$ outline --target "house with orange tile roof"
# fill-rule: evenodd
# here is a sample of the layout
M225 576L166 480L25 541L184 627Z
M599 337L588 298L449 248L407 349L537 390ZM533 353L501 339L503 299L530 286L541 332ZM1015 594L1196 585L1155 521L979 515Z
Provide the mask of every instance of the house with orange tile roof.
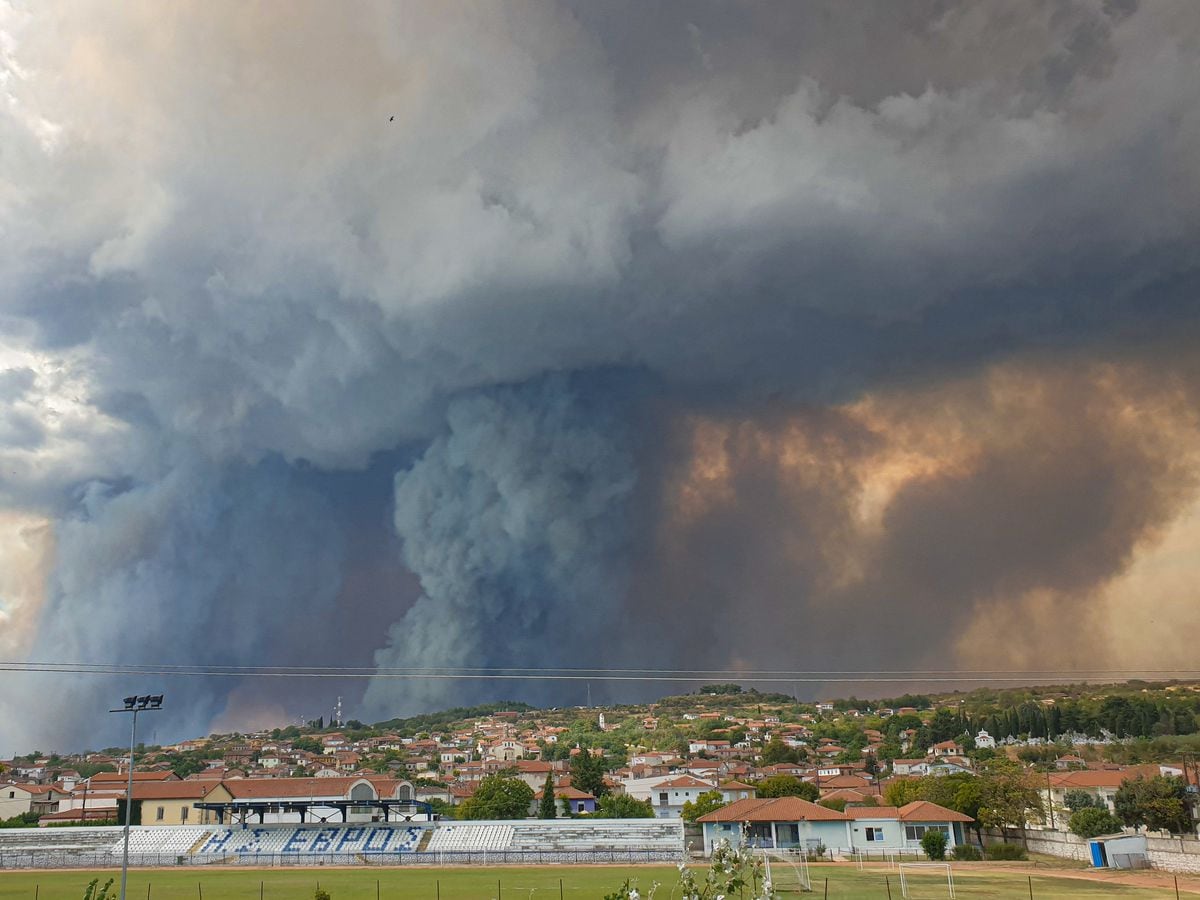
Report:
M698 821L703 829L705 855L710 854L714 846L725 839L734 845L784 849L813 848L819 845L845 854L860 850L917 850L924 834L930 830L941 830L947 837L948 848L965 842L964 826L973 821L970 817L926 801L915 801L903 807L849 806L842 813L796 797L776 798L740 800L700 817Z
M625 793L637 799L651 801L657 818L681 818L683 803L695 802L699 795L717 788L715 780L705 780L689 774L643 779L634 779L624 782Z

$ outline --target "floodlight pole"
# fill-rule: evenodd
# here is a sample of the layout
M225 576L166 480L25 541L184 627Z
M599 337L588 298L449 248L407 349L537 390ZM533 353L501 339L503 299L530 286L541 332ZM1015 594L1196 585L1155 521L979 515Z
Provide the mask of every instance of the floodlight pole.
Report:
M126 900L126 895L132 808L133 800L133 773L137 715L142 709L157 710L161 708L162 696L153 697L148 696L126 698L121 709L111 709L109 713L132 713L130 748L128 762L126 804L123 843L123 851L120 894L120 900ZM151 701L156 701L151 705Z

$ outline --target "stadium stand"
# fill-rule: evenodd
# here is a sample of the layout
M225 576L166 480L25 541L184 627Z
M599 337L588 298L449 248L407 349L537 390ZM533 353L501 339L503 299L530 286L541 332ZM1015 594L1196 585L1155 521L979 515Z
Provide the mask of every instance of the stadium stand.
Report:
M639 819L635 820L560 819L477 822L352 823L243 826L153 826L132 828L130 835L130 864L137 866L233 864L277 865L362 864L431 864L491 862L605 862L674 861L683 857L683 832L680 820ZM0 829L0 868L64 868L115 864L122 854L123 832L118 826L88 828Z
M472 852L505 850L509 848L514 832L513 824L454 825L444 824L436 829L426 849L430 852Z
M210 832L209 837L196 851L197 855L225 854L248 855L275 854L293 854L402 853L415 851L423 830L417 826L403 827L363 824L327 826L306 825L247 828L219 828Z
M683 840L680 821L662 819L598 820L564 820L526 821L514 830L512 840L507 849L517 851L547 851L556 852L599 851L603 852L635 850L677 852L681 849Z

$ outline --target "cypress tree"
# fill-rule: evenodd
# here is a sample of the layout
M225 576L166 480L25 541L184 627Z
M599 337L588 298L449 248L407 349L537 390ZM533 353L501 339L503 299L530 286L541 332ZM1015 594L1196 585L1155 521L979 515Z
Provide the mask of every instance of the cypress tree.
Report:
M552 772L547 774L543 789L539 807L539 818L544 819L552 819L556 818L557 814L553 776Z

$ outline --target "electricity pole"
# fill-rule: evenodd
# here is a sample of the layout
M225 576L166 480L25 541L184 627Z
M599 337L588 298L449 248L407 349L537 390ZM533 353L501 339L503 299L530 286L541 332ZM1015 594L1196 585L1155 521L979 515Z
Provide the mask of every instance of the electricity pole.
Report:
M140 711L156 711L162 708L163 695L152 695L132 696L123 698L123 708L111 709L109 713L132 713L131 737L128 764L128 774L125 817L120 895L120 900L126 900L126 895L131 819L133 803L133 771L137 716Z

